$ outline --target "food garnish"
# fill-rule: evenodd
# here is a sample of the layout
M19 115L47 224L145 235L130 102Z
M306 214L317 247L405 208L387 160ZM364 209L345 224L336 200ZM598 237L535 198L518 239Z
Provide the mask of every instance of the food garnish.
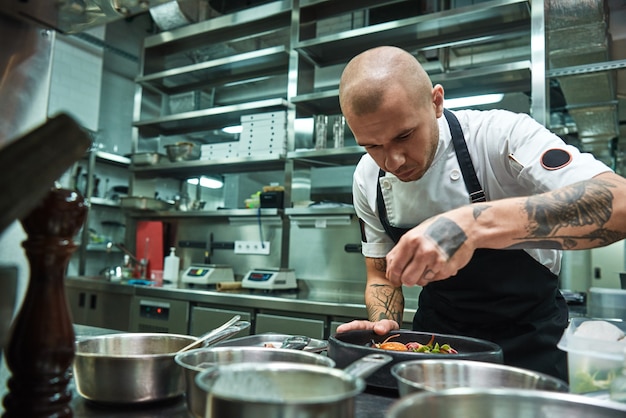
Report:
M372 341L373 346L380 349L396 351L407 351L424 353L443 354L458 354L458 351L453 348L448 344L444 344L440 345L434 342L435 336L433 335L427 344L421 344L417 342L411 342L405 343L390 341L388 341L399 336L401 334L394 334L385 339L382 343L376 343Z

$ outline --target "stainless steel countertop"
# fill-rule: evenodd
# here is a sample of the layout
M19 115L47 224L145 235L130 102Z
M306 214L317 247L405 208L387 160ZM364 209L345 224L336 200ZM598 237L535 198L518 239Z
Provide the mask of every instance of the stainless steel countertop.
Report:
M192 303L222 305L262 309L266 309L359 319L366 319L366 310L362 291L356 292L350 289L343 292L340 288L334 288L327 291L312 291L300 288L296 290L274 291L251 289L242 289L223 291L195 288L156 287L139 285L131 285L109 282L102 279L90 277L67 277L66 282L67 287L88 287L92 289L148 297L187 301ZM404 314L405 321L412 319L417 307L417 300L407 302Z

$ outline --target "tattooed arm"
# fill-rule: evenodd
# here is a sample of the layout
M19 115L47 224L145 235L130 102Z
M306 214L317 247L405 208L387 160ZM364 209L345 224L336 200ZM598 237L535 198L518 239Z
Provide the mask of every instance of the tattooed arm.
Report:
M366 257L365 259L367 274L367 282L365 292L365 302L369 321L360 320L356 320L349 323L340 325L337 329L337 333L355 329L372 329L377 333L382 335L390 332L391 330L400 328L402 322L404 307L404 298L401 287L396 287L385 277L386 267L386 262L385 258L372 258Z
M392 251L388 254L386 275L394 285L425 285L432 281L447 279L468 263L476 248L508 249L525 248L586 249L608 245L626 237L626 179L613 173L607 172L585 181L534 196L512 198L469 205L441 214L426 221L406 233Z

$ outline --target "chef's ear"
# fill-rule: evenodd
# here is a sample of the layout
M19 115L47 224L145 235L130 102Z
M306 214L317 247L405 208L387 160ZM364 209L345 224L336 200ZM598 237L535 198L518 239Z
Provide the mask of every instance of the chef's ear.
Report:
M432 100L435 110L437 119L443 114L444 96L444 89L440 84L436 84L432 90Z

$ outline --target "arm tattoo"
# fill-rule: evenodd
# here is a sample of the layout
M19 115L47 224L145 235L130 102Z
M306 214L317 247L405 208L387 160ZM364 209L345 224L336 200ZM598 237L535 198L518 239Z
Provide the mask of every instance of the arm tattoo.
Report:
M381 272L386 272L387 264L386 258L375 258L374 261L374 265L375 269Z
M433 222L427 229L425 234L433 239L436 244L440 247L444 254L451 258L466 241L467 237L463 230L454 222L449 219L444 217L440 217Z
M474 205L473 208L473 215L474 219L476 219L486 210L490 208L490 206L485 204L482 204L478 205Z
M367 306L368 318L373 321L378 321L384 319L391 319L396 321L401 326L402 322L404 302L404 297L401 288L396 288L390 285L378 284L374 284L370 286L370 295L376 302Z
M525 240L530 239L538 240L532 244L545 248L574 249L580 239L595 241L605 245L624 237L624 233L608 230L603 227L609 220L612 214L614 198L610 188L614 186L610 183L599 180L593 180L588 182L577 183L563 190L557 191L547 195L532 196L527 199L525 207L528 214L529 224L529 233ZM559 234L560 228L593 226L597 228L584 235L565 235Z

